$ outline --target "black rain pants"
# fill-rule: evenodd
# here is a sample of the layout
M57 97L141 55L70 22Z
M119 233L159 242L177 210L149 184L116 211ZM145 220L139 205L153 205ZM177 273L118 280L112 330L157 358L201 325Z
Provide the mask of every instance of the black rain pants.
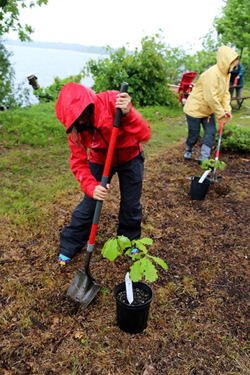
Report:
M117 235L123 235L127 237L131 240L140 238L141 232L142 208L140 201L142 189L142 183L144 171L144 156L142 151L140 154L125 164L115 167L111 167L110 171L109 182L110 182L114 174L118 173L120 188L121 199L120 199L119 222L117 233ZM95 209L96 202L97 201L85 194L84 198L77 207L73 211L70 224L64 227L60 236L60 248L59 253L71 258L81 251L88 241L90 233ZM91 172L97 181L101 181L104 166L96 163L89 163Z

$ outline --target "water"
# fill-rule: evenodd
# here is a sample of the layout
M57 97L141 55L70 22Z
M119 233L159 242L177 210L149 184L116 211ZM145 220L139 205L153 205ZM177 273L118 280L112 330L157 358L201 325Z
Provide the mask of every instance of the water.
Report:
M38 101L32 93L34 89L29 85L27 77L34 74L38 79L39 87L48 87L54 82L54 78L58 77L62 79L66 78L70 76L79 74L82 69L88 60L92 59L97 60L101 57L102 58L107 57L107 55L102 55L72 51L51 49L27 47L23 46L16 46L5 44L6 49L14 54L10 57L10 61L15 71L15 85L22 83L22 87L30 90L32 103L37 103ZM89 87L93 84L93 80L91 77L87 77L82 79L81 83Z

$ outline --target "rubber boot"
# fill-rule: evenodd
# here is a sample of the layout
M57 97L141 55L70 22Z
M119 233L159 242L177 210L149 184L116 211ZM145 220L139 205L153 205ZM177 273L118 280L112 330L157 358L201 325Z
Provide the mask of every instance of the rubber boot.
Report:
M198 160L199 164L200 164L205 160L209 160L211 151L211 148L208 146L204 144L203 144L201 148L201 155L199 159Z
M184 159L187 160L191 160L192 156L192 149L191 149L187 147L185 152L184 155Z

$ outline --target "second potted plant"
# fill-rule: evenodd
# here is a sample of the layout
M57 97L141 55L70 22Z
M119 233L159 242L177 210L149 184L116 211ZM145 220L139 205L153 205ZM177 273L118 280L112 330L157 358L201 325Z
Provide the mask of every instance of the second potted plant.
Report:
M215 181L215 175L217 169L224 170L226 163L217 159L210 159L208 160L203 160L201 164L201 168L206 170L201 177L192 177L191 181L190 194L191 198L195 200L204 200L207 193L210 185L212 181ZM208 176L213 170L213 173L212 180L209 179ZM216 180L216 181L220 181L223 179L219 176Z
M138 333L143 331L147 326L150 304L153 298L153 292L150 286L142 282L143 277L147 282L154 282L158 277L157 270L152 262L154 262L161 266L164 270L168 269L167 264L162 259L153 256L149 254L147 247L153 244L152 238L145 238L130 241L126 236L119 236L115 238L110 238L104 245L102 252L103 256L111 261L122 255L126 256L133 262L129 272L126 274L125 281L116 286L114 293L115 294L117 313L117 325L124 331L130 333Z

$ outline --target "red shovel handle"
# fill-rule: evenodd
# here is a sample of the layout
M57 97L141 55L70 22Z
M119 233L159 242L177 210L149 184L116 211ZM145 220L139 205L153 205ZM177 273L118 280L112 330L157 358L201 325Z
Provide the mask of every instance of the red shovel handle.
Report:
M122 114L121 108L117 108L116 111L113 127L110 141L109 145L103 173L101 181L101 186L105 188L108 181L111 164L113 157L118 132L121 118ZM102 207L103 201L97 201L96 204L94 216L89 240L89 245L94 245L99 219ZM128 86L128 84L124 82L121 86L120 90L121 94L123 92L127 92Z
M229 115L226 115L226 117L224 121L221 121L219 118L220 129L219 134L222 134L223 128L224 126L228 120L229 119Z
M226 115L226 119L223 121L222 122L219 118L220 129L219 134L218 144L216 154L215 161L218 161L219 159L220 148L222 136L223 128L225 124L228 120L230 116L228 115ZM213 180L215 180L216 168L214 168L213 175Z
M113 127L110 141L106 159L103 174L103 176L107 177L109 176L110 168L112 161L115 148L116 141L119 128L120 122L122 116L122 112L120 108L117 108L116 111ZM128 83L122 83L120 90L120 93L127 92L128 87ZM100 184L105 187L106 187L106 183L105 185Z

